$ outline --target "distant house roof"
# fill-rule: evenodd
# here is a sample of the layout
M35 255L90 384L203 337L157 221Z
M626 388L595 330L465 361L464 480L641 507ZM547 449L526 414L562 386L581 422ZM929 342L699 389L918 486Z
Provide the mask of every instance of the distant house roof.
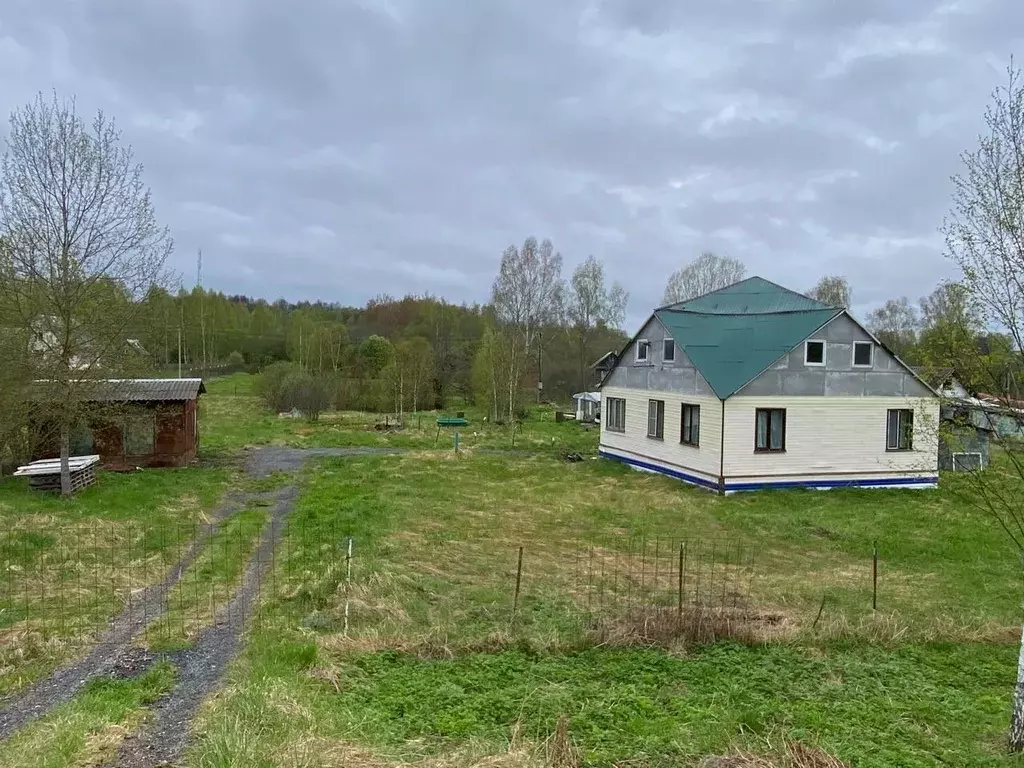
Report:
M656 310L655 315L665 326L720 399L729 397L809 336L844 311L815 300L758 277L753 277L714 292Z
M912 366L911 369L918 377L934 388L940 388L948 383L955 378L955 370L951 367L942 367Z
M618 353L613 350L606 353L602 356L589 367L594 368L601 368L602 366L609 365L613 366L617 359Z
M201 378L187 378L185 379L107 379L81 384L82 400L88 402L109 402L186 401L195 399L207 391ZM39 380L36 384L39 395L45 393L48 382Z

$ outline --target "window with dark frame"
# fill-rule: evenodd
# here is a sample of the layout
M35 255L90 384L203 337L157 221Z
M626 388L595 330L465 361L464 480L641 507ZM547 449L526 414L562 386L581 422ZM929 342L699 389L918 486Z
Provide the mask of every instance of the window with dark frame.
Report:
M673 362L675 359L675 344L673 339L664 339L663 344L663 362Z
M786 435L786 409L756 409L755 418L755 452L784 452Z
M683 404L681 416L681 443L686 445L699 446L700 410L700 406L694 405Z
M610 398L605 398L605 421L604 426L606 430L616 432L625 432L625 400L621 398Z
M856 367L871 367L873 364L873 350L874 346L873 342L854 342L854 354L853 365Z
M887 413L886 446L888 451L909 451L913 449L913 410L907 409L890 409Z
M825 365L825 342L821 340L809 340L805 342L805 365Z
M664 435L664 401L660 400L649 400L648 425L647 437L655 439L663 439Z
M646 362L649 360L650 342L646 340L640 340L637 342L636 355L636 362Z

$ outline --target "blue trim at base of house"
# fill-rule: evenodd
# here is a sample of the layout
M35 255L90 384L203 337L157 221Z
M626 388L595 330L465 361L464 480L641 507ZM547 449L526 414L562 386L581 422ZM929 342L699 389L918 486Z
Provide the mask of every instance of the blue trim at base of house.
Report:
M599 448L599 455L625 463L632 466L672 477L688 483L708 488L717 491L721 490L718 482L710 480L663 466L605 451Z
M734 483L727 483L724 489L725 493L777 489L813 488L900 487L933 488L937 486L939 480L938 476L898 476L896 477L788 480ZM669 476L691 484L717 491L723 490L717 482L671 468L599 449L599 454L606 458L620 461L631 466Z

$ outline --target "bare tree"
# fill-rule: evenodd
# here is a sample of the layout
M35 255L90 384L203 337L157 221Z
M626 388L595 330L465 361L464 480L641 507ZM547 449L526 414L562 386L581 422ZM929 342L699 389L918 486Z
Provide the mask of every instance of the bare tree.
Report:
M499 272L492 289L492 301L497 321L508 333L502 335L509 340L511 347L503 357L507 362L505 384L508 390L509 420L513 420L527 359L537 344L539 334L544 325L557 319L561 309L564 287L561 275L562 256L554 252L552 242L546 239L538 245L536 238L528 237L520 250L513 245L503 251Z
M847 279L838 275L825 275L814 287L808 291L808 296L831 306L847 309L852 305L852 290Z
M1020 367L1024 353L1024 81L1011 60L1007 84L995 90L985 115L986 129L975 150L961 153L962 172L953 177L952 207L943 225L948 257L962 270L967 302L977 303L985 321L1008 332L1013 342L1014 365ZM965 497L998 522L1024 561L1024 457L1020 433L999 441L1000 450L991 455L1003 465L998 472L971 472L971 493ZM1024 626L1008 742L1011 751L1024 752ZM991 391L1002 396L1006 413L1016 415L1009 390L1000 387L1003 376L991 376Z
M609 289L605 284L603 263L590 255L586 261L575 269L571 279L566 306L566 313L578 345L580 372L580 391L587 389L586 370L589 351L588 346L593 330L600 324L616 328L624 321L628 295L624 288L616 282Z
M72 492L68 467L70 430L80 416L82 396L101 378L121 375L128 364L126 334L146 311L142 298L150 287L165 282L164 264L173 246L168 231L157 224L150 195L130 147L122 145L114 123L99 112L90 126L76 113L74 100L46 99L40 94L34 102L12 113L10 133L0 172L0 234L7 243L8 265L0 282L0 299L21 328L31 334L36 377L50 382L45 398L49 414L59 425L62 493Z
M719 256L710 252L704 252L701 256L691 263L673 273L668 280L662 301L665 305L684 301L711 292L743 280L746 273L746 266L737 259Z
M890 299L882 306L872 311L867 317L867 327L877 338L903 360L908 360L917 341L920 323L916 309L905 296L898 299Z

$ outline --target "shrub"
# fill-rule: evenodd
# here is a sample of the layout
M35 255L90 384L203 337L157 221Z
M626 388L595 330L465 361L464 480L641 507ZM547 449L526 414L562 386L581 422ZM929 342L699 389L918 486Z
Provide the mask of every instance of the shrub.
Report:
M233 350L228 356L225 363L229 366L241 366L245 364L245 359L242 353L237 350Z
M288 402L285 390L285 381L291 374L302 371L295 364L283 361L270 364L257 376L254 386L257 395L261 397L268 406L276 412L286 411L294 406Z
M281 385L282 393L282 400L288 408L296 408L313 421L317 421L321 413L330 406L333 393L331 382L323 375L314 376L300 369L295 369L286 375Z

